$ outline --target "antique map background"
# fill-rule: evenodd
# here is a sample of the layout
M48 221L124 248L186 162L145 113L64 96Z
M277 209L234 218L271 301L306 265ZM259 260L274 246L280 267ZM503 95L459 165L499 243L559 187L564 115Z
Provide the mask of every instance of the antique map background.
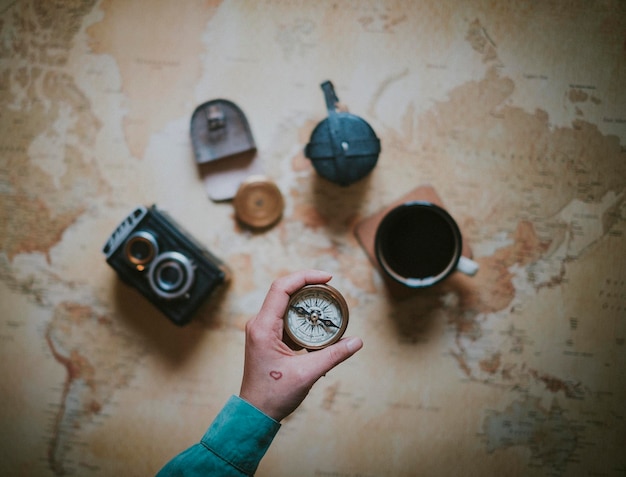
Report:
M154 474L170 457L198 440L229 395L238 393L243 359L244 324L258 309L273 278L308 266L329 270L350 304L349 334L363 337L364 350L319 381L300 409L287 419L258 470L258 476L443 476L462 475L611 476L626 475L626 4L621 1L317 1L6 1L0 1L0 403L0 474L15 476L141 476ZM99 252L106 238L133 206L154 203L165 209L233 269L233 281L210 300L189 327L177 329L131 289L120 283ZM443 285L400 301L392 299L353 235L354 225L420 184L432 184L462 228L482 269L475 278L454 276ZM189 142L189 120L196 105L217 97L235 101L248 116L265 172L280 185L287 204L282 222L264 233L252 233L236 225L231 202L211 203L203 189ZM372 125L383 143L378 166L368 178L345 189L318 178L302 151L314 126L326 116L320 82L331 79L342 102Z

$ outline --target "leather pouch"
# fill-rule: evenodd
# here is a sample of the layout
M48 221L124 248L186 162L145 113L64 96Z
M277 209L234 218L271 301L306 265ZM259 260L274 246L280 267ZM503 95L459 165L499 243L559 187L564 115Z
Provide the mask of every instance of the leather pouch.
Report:
M224 99L214 99L198 106L192 114L190 132L194 154L205 189L211 200L216 201L230 200L235 196L240 185L250 175L263 173L253 136L245 114L235 103Z

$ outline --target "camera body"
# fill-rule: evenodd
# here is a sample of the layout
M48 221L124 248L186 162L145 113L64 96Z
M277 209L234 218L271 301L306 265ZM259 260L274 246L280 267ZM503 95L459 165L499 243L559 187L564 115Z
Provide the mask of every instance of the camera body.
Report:
M122 280L139 291L175 324L181 326L189 322L194 312L217 287L228 280L229 272L224 263L198 243L166 214L154 205L149 208L139 206L123 220L106 242L102 250L106 257L106 261L117 273Z

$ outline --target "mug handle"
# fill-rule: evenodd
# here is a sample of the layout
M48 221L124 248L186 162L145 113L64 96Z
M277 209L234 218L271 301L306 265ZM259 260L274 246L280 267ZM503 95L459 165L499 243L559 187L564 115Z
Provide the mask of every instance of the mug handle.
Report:
M456 269L461 272L467 275L472 276L476 274L479 269L479 264L476 262L462 255L459 259Z

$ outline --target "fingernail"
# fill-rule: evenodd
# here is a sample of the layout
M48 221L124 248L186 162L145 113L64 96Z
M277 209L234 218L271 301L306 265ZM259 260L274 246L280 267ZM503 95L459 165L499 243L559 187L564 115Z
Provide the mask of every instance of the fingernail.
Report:
M352 353L355 352L361 348L363 344L361 339L356 337L352 337L352 338L347 339L346 344L347 350Z

